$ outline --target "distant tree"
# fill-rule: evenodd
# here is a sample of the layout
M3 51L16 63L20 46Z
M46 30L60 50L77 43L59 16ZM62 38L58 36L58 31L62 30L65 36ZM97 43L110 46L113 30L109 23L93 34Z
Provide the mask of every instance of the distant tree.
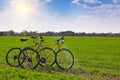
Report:
M72 31L68 31L56 32L51 32L51 31L39 33L36 31L32 31L28 32L27 30L23 30L23 31L19 33L17 32L12 31L14 30L10 30L8 31L2 31L0 32L0 36L16 36L14 35L21 36L34 36L38 35L45 36L64 36L62 35L67 36L107 36L105 37L110 36L115 36L120 37L120 32L118 33L110 33L112 32L106 33L96 33L92 32L94 33L90 33L80 32L76 33Z
M32 32L31 30L29 33L29 36L38 36L40 34L36 31Z
M59 32L59 35L70 36L74 36L76 34L72 31L65 31L63 32Z
M19 34L22 36L27 36L28 32L25 30L24 30Z
M0 36L4 36L4 32L2 32L4 31L0 32Z
M12 30L8 31L5 33L7 36L15 36L15 32Z

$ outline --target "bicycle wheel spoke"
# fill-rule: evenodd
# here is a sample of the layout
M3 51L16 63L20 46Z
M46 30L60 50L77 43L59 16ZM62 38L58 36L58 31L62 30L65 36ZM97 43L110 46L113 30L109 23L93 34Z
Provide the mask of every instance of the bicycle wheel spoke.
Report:
M11 66L15 67L19 66L18 61L18 56L21 50L20 48L13 48L9 50L6 55L6 62Z
M40 59L40 65L45 66L52 66L55 62L55 52L50 48L46 47L42 49L41 50L40 56L41 55L42 55Z
M38 64L40 59L39 60L39 55L34 49L30 48L26 48L22 50L19 56L19 62L21 66L22 67L28 69L32 69L36 68Z

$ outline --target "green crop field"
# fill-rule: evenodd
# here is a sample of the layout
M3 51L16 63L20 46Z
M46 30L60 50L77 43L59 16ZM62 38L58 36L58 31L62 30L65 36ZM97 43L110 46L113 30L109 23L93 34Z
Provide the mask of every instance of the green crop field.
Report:
M63 46L64 47L70 49L73 53L75 58L75 62L73 66L70 70L60 70L55 64L54 66L50 68L46 68L38 66L37 68L33 70L29 70L23 69L19 67L10 67L6 62L5 57L6 59L6 54L9 49L13 47L21 47L25 44L21 42L20 41L19 39L23 37L21 36L13 36L15 37L9 36L0 36L0 80L120 80L120 37L65 37L65 42ZM58 37L52 37L44 36L45 42L46 43L54 43L54 40L60 37L56 36ZM33 44L32 39L28 36L27 35L28 40L27 44L28 46Z

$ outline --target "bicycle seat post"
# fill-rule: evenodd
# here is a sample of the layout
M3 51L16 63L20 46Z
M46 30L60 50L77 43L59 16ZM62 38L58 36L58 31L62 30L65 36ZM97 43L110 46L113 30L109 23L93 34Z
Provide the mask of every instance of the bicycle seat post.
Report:
M26 47L26 43L27 39L20 39L21 42L24 42L24 47Z
M26 40L24 43L24 49L26 46Z

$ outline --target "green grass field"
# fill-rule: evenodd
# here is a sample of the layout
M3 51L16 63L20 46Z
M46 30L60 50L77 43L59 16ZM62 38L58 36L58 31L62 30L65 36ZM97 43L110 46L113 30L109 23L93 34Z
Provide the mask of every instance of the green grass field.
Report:
M59 69L55 64L53 68L43 68L39 66L38 68L33 70L29 70L23 69L19 67L11 67L6 63L5 58L7 52L10 48L15 47L21 47L23 46L23 42L22 44L19 39L23 37L17 36L18 37L6 36L0 36L0 80L120 80L120 37L65 37L65 44L62 46L69 49L73 52L75 58L75 62L72 68L73 69L63 71ZM47 37L45 36L44 38L46 43L53 43L55 39L59 38L57 37ZM32 40L29 36L28 38L27 36L28 40L27 44L28 46L32 44Z

